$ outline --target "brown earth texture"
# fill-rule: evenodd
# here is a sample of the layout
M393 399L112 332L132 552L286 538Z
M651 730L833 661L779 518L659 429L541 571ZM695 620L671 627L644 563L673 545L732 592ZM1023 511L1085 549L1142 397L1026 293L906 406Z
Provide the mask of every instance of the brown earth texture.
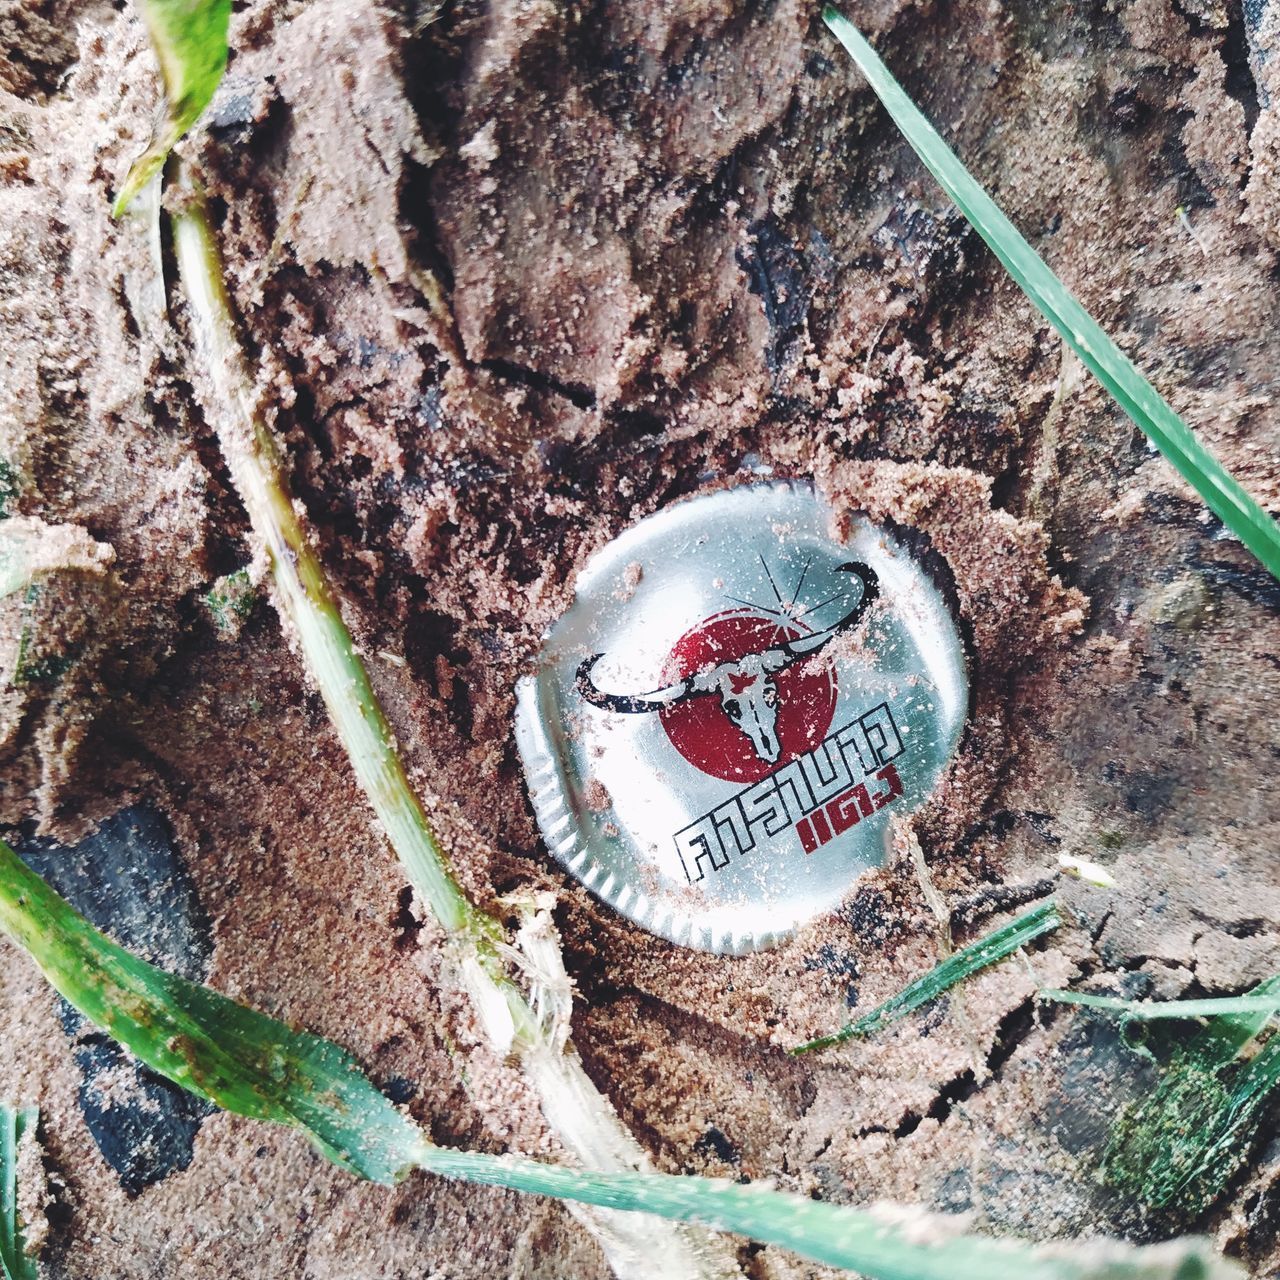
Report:
M968 1214L976 1229L1041 1239L1104 1231L1146 1239L1202 1231L1260 1276L1280 1276L1280 1149L1272 1116L1216 1202L1194 1221L1149 1211L1099 1181L1100 1153L1125 1102L1150 1089L1155 1067L1110 1020L1034 1001L1039 985L1164 998L1232 994L1280 970L1280 590L1080 367L934 185L810 6L793 0L355 2L254 0L236 6L226 80L182 151L208 184L244 336L300 497L403 748L470 893L486 905L519 888L551 889L577 1001L573 1032L590 1074L663 1170L755 1179L844 1204L886 1199ZM441 939L373 826L321 703L282 627L212 430L168 243L144 209L113 223L109 202L151 129L159 85L143 25L124 0L3 0L0 66L0 486L7 518L58 528L67 562L0 603L0 825L26 858L127 947L343 1045L444 1144L558 1155L516 1073L481 1050L443 970ZM773 951L737 960L677 949L624 922L559 869L539 842L512 742L513 691L588 555L644 515L709 486L745 482L768 469L926 540L950 574L970 652L974 708L947 782L900 838L900 857L856 885L843 908ZM848 13L1039 252L1261 503L1279 509L1280 6L1269 0L857 0ZM147 1075L52 994L24 953L0 939L0 1099L38 1105L42 1268L54 1278L604 1278L597 1244L558 1204L416 1176L394 1190L358 1183L290 1132L212 1112ZM1071 919L1059 932L876 1037L797 1059L786 1050L882 1000L938 961L945 945L912 838L959 945L1055 889ZM782 1251L743 1244L739 1262L752 1280L834 1275ZM1105 864L1114 888L1054 877L1062 854Z

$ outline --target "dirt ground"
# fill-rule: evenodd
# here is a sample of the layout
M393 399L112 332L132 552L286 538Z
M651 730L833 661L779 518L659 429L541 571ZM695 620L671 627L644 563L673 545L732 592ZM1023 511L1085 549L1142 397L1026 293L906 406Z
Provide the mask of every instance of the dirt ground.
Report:
M1098 1153L1122 1104L1151 1085L1151 1068L1103 1021L1034 1004L1037 984L1162 996L1232 993L1279 969L1280 590L1082 371L937 191L809 6L791 0L358 6L334 0L252 0L233 15L231 65L204 128L185 146L213 193L236 301L304 500L402 743L471 891L486 902L519 886L552 887L579 1003L574 1032L591 1074L664 1169L756 1178L842 1203L887 1198L971 1213L980 1227L1039 1238L1107 1229L1146 1238L1202 1229L1262 1276L1280 1275L1280 1141L1267 1134L1217 1206L1191 1224L1147 1214L1097 1181ZM442 987L439 939L368 820L341 751L261 588L230 609L217 582L251 561L246 522L203 416L180 295L140 215L112 224L109 199L150 132L157 83L141 23L124 3L6 0L0 7L0 350L0 499L99 544L96 571L55 573L0 607L0 823L49 877L129 946L345 1045L444 1142L555 1154L535 1112L500 1064L463 1074L470 1028ZM971 651L975 706L961 757L914 829L961 942L1047 892L1060 853L1105 863L1118 887L1059 886L1072 926L876 1040L797 1060L784 1050L893 992L940 957L939 928L907 854L859 885L842 911L769 954L734 960L680 951L628 925L567 879L540 848L512 745L513 684L571 594L575 566L635 519L705 486L748 479L760 468L815 481L844 510L865 510L929 541L952 575ZM1280 233L1280 8L1269 0L871 1L847 11L1044 257L1259 499L1280 509L1280 431L1275 414ZM417 1177L395 1191L356 1184L292 1135L189 1106L137 1071L56 1000L20 952L0 941L0 1097L41 1106L50 1276L73 1278L605 1277L598 1249L559 1206ZM775 1249L742 1249L752 1280L828 1275Z

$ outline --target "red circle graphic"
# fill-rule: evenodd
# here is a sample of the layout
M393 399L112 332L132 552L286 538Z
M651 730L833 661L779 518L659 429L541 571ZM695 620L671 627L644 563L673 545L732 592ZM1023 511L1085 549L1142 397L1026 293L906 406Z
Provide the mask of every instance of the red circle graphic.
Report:
M687 761L703 772L728 781L749 783L761 780L782 765L813 749L826 736L834 715L837 693L834 669L815 654L769 676L725 666L722 689L739 707L739 723L731 719L721 692L709 692L661 709L660 719L671 743ZM811 633L802 623L780 623L749 611L734 610L709 617L682 636L671 651L664 678L672 682L715 667L733 663ZM772 695L762 682L772 682Z

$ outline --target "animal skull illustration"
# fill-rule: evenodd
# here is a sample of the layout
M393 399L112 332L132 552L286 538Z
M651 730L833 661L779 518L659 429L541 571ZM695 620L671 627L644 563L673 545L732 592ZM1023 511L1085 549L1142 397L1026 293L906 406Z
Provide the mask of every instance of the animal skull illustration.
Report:
M862 594L856 606L832 627L701 670L675 683L653 691L633 695L604 692L594 683L592 671L604 655L598 653L584 660L577 670L576 686L583 699L600 709L623 714L639 714L659 711L696 697L716 695L729 721L747 736L760 760L773 765L782 753L776 730L779 696L775 675L801 660L819 652L837 635L854 627L880 593L876 572L863 562L851 561L837 567L836 572L854 574L862 583Z

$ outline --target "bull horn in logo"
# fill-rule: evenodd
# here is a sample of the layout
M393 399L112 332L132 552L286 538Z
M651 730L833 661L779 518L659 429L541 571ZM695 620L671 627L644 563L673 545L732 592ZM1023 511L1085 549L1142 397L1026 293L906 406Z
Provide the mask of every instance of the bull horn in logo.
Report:
M868 565L854 561L839 565L834 572L855 574L863 586L858 604L834 625L823 630L702 670L662 688L635 695L605 692L596 685L591 673L604 654L591 655L580 664L576 676L576 688L585 701L603 710L625 714L652 713L699 696L717 694L729 720L749 738L758 756L767 763L776 763L781 751L776 732L778 697L773 675L818 652L837 635L855 626L879 595L878 577Z

